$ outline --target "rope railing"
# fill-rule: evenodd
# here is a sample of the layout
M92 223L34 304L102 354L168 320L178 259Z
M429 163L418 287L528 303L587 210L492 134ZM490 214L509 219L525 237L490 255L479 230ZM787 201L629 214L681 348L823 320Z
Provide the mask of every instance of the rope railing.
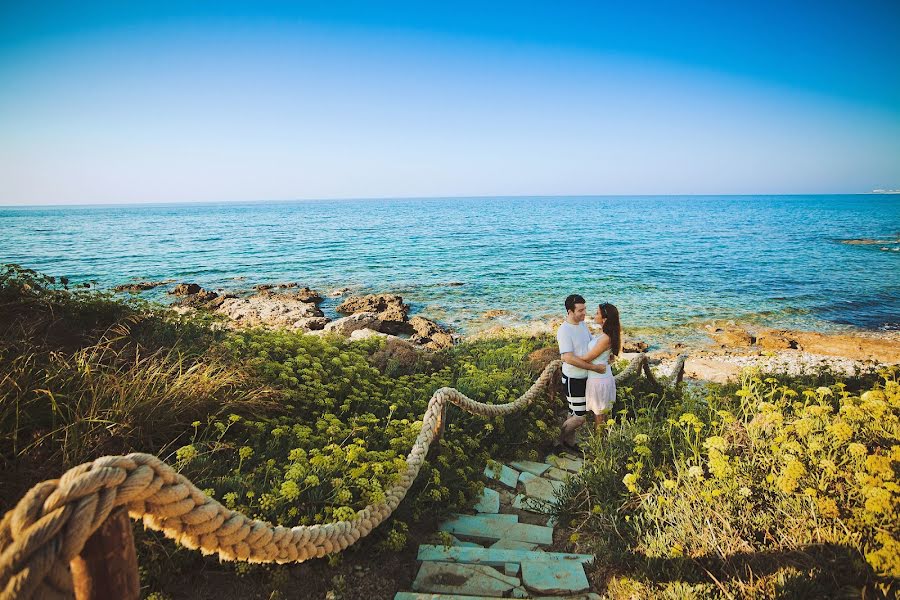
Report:
M447 405L451 403L470 413L486 417L506 415L525 408L555 381L562 363L558 359L548 364L530 388L516 400L502 405L477 402L453 388L441 388L433 394L422 420L422 427L406 459L406 470L385 494L385 501L362 508L352 520L289 528L254 519L226 507L200 490L196 485L155 456L142 453L103 457L69 469L61 478L36 484L0 522L0 600L43 598L97 597L98 582L85 586L73 581L73 573L80 575L91 569L83 564L85 543L117 514L127 526L124 511L133 519L141 519L146 528L156 530L186 547L229 560L284 563L304 561L342 551L372 531L392 514L414 483L432 442L442 433ZM646 355L640 354L615 379L621 382L641 369L655 383ZM680 381L685 363L682 356L667 383ZM128 584L136 589L136 569ZM108 597L125 597L113 590ZM124 532L112 533L120 539ZM124 533L130 541L130 528Z

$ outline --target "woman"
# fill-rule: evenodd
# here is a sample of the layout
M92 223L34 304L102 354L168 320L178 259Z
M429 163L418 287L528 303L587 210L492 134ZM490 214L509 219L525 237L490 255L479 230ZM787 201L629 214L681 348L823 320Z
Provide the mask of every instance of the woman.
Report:
M613 304L604 303L599 306L594 318L594 322L601 325L602 333L592 338L588 346L588 352L578 358L595 364L610 363L610 357L614 358L620 354L622 346L621 337L621 328L618 310ZM616 399L616 386L611 369L608 365L604 373L588 372L588 379L586 389L586 410L593 412L595 417L595 427L599 427L606 421L607 415Z

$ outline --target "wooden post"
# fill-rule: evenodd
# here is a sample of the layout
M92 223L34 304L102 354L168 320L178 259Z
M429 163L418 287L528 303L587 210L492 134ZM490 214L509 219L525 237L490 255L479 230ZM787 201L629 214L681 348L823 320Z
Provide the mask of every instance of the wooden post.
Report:
M138 600L140 596L140 586L137 560L130 519L125 507L119 507L111 512L108 518L87 541L80 555L70 562L73 579L76 600Z

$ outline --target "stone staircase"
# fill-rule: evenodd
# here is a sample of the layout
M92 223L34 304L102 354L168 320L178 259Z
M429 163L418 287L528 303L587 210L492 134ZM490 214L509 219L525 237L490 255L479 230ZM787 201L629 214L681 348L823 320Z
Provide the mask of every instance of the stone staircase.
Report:
M506 464L492 463L485 469L486 487L473 515L456 514L440 525L439 542L420 545L418 555L421 566L409 592L398 592L393 600L483 600L489 598L542 598L546 600L599 600L599 595L590 592L584 566L594 560L592 555L551 552L545 549L554 542L554 524L540 510L542 504L550 502L567 477L581 469L582 460L570 454L548 456L546 462L516 461Z

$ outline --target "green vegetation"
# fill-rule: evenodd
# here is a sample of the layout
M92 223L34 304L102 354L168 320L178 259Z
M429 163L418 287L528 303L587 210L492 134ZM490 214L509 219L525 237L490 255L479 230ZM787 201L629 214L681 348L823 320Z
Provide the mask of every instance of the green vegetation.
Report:
M230 332L208 317L181 317L159 307L86 290L68 291L63 282L10 265L0 272L0 435L2 510L8 509L32 485L97 456L138 451L154 453L180 468L184 474L225 504L253 516L290 526L347 519L370 502L378 502L404 466L429 398L441 386L453 386L479 401L505 402L516 398L530 386L537 373L528 366L528 356L546 342L542 340L494 340L462 345L451 351L427 355L377 338L353 343L342 339L261 330ZM350 551L398 550L407 545L410 527L429 528L437 518L471 504L483 485L479 476L489 457L536 456L555 434L553 408L545 401L509 418L488 420L451 408L443 437L395 516ZM212 559L179 547L151 532L139 532L138 543L144 581L151 588L180 571L185 573ZM279 568L245 565L232 566L240 574L264 572L279 580Z
M739 385L698 387L664 392L631 388L620 389L619 411L604 433L593 438L587 468L568 486L556 510L563 521L574 525L573 543L602 557L610 598L771 597L858 597L865 587L868 597L889 597L897 592L900 569L900 393L897 368L880 373L838 381L827 373L789 379L747 373Z
M401 470L431 394L449 385L480 401L508 402L527 390L543 366L538 350L554 344L549 338L506 338L464 343L449 351L427 354L377 338L359 341L259 330L231 331L209 316L182 317L157 306L82 289L68 290L65 283L12 265L0 269L0 510L7 510L29 487L99 455L143 451L163 457L223 503L257 517L290 526L348 519L369 502L377 502ZM573 549L597 554L599 567L592 578L611 598L792 597L891 596L900 580L900 387L897 369L839 380L826 372L794 379L749 373L739 385L656 388L640 377L619 386L618 412L603 432L592 437L583 474L571 480L554 510L562 523L571 524ZM447 512L465 508L481 490L480 473L488 459L538 458L557 434L559 403L541 402L520 414L488 421L451 407L446 431L404 502L390 520L344 554L293 569L319 568L320 579L345 581L339 565L380 551L383 558L410 547ZM145 591L172 591L164 582L186 581L204 569L226 569L222 577L249 577L254 590L289 589L292 566L218 565L216 560L176 546L153 532L136 531Z

